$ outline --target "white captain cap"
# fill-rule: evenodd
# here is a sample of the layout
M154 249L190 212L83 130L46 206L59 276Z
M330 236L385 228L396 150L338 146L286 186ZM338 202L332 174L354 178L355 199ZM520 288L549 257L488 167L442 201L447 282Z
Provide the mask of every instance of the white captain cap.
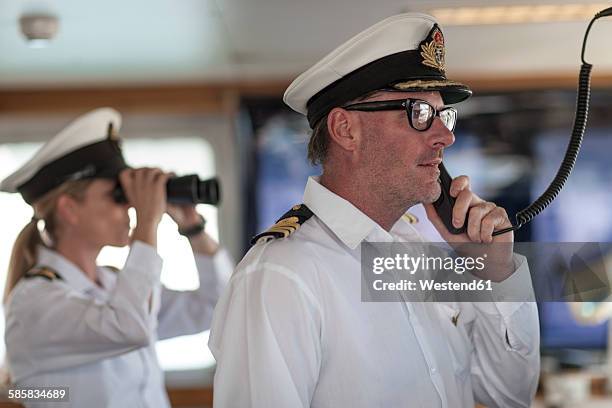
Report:
M123 158L118 137L118 132L121 125L121 114L112 108L99 108L81 116L71 123L37 151L34 156L21 167L0 183L0 191L13 193L19 192L27 203L31 204L48 192L57 187L66 181L93 178L116 178L119 172L127 167Z
M439 91L447 104L456 103L468 98L472 92L467 86L447 79L445 72L445 48L443 34L433 17L418 13L406 13L387 18L358 34L337 48L293 81L284 94L284 102L296 111L306 115L311 128L332 109L372 91L385 89L399 91Z

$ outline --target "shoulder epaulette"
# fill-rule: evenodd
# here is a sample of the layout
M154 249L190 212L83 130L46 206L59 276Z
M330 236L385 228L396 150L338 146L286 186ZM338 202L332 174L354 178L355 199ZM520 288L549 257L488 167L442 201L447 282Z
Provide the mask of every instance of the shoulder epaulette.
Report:
M39 277L45 278L50 281L57 280L62 280L62 277L54 270L48 267L44 266L39 266L41 267L36 267L30 270L26 273L24 277L28 279Z
M251 243L252 245L269 241L274 239L287 237L293 233L307 220L312 217L313 213L305 204L300 204L294 206L287 212L272 226L264 232L259 234L252 238Z
M402 216L404 220L410 224L415 224L419 222L418 218L414 215L409 212L407 212Z

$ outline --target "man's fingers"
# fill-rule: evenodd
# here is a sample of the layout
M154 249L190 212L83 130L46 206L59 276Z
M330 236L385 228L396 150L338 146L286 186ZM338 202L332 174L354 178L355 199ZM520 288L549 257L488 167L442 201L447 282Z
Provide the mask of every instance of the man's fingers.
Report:
M481 226L481 238L482 242L487 243L491 243L493 240L493 231L498 227L502 228L507 227L511 225L506 212L504 208L500 207L495 207L483 220Z
M481 235L482 222L485 217L496 208L495 204L488 202L484 202L476 205L470 208L469 213L467 231L468 236L472 242L482 242Z
M450 191L450 195L456 199L453 209L453 225L457 228L461 227L465 222L466 215L468 214L469 209L478 203L485 202L470 190L470 181L468 176L463 175L457 177L451 182Z
M450 195L453 197L457 197L458 195L462 190L469 189L470 186L469 177L464 175L462 175L453 179L451 183L450 190Z
M474 195L468 187L459 192L456 198L455 204L453 208L453 225L457 228L461 227L465 221L466 215L471 206L473 206Z

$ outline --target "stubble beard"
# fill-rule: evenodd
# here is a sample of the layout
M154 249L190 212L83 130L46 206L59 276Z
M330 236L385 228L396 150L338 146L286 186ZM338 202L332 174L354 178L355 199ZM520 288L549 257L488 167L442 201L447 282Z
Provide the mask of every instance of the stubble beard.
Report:
M440 184L436 181L429 181L425 184L423 179L414 174L408 174L403 179L399 178L390 179L388 183L384 183L382 177L374 194L386 202L388 206L406 211L411 207L418 204L429 204L435 202L438 198L441 192ZM385 184L389 187L384 187Z
M420 202L423 204L430 204L436 201L439 197L441 193L441 185L436 181L431 188L427 189L427 191L423 194L423 198Z

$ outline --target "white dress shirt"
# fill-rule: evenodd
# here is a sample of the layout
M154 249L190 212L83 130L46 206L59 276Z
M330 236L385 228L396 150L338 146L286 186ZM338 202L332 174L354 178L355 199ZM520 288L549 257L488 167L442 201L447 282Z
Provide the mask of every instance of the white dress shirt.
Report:
M315 178L309 178L304 195L304 202L314 215L289 237L255 245L238 266L215 310L209 345L217 361L214 403L215 408L238 407L276 408L401 407L450 407L473 408L476 400L490 407L528 407L535 392L539 373L539 331L537 310L535 303L451 303L361 302L360 242L423 242L415 228L401 218L389 233L347 201L320 185ZM516 272L504 282L493 284L495 293L503 293L506 287L531 282L524 257ZM459 314L457 325L451 322Z
M233 268L225 250L221 250L213 257L195 254L200 283L199 290L182 292L165 289L160 283L162 260L152 246L136 241L132 246L124 267L119 273L103 267L97 268L101 287L95 284L75 265L56 252L40 247L37 265L49 267L62 277L51 281L41 277L23 278L13 290L6 307L6 328L7 362L12 381L20 387L69 387L69 403L25 403L26 406L65 407L170 407L165 390L163 374L158 363L155 350L155 340L181 335L198 333L209 328L214 305Z

